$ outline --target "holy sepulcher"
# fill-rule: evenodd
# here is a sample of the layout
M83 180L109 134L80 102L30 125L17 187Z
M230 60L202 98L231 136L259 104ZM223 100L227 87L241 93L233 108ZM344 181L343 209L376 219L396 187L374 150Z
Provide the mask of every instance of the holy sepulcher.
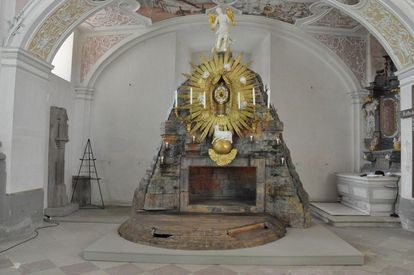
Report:
M215 0L164 1L118 0L13 0L0 3L0 273L84 273L133 274L145 272L154 274L189 273L211 274L252 272L256 273L291 272L292 267L270 267L274 265L340 265L323 268L304 268L305 273L353 273L363 270L389 274L410 273L414 263L410 255L414 236L405 230L413 230L412 144L414 37L414 7L409 0L293 0L273 1ZM89 173L80 175L83 167Z

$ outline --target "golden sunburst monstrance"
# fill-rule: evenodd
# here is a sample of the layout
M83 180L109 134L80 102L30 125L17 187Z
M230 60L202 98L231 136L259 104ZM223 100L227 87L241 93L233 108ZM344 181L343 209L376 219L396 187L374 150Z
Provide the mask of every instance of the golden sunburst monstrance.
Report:
M253 130L255 121L255 89L254 84L255 74L247 67L251 64L241 64L243 54L239 54L235 59L230 52L214 52L210 60L201 55L201 64L197 65L191 64L194 71L190 74L184 74L187 78L186 84L180 88L179 98L181 103L179 108L186 110L183 120L187 122L188 130L197 135L200 142L214 133L214 126L217 125L224 131L230 131L238 136L242 136L244 130Z

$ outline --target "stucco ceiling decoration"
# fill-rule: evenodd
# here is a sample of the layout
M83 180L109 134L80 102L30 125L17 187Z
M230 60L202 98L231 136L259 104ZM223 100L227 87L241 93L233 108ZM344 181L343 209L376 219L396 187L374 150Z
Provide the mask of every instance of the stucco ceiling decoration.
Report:
M343 13L338 10L333 8L324 16L317 21L309 25L313 26L329 28L341 29L345 29L352 30L356 28L361 26L358 22L349 16Z
M414 37L398 19L396 16L389 11L377 0L367 0L360 10L360 14L368 21L377 32L381 34L391 48L403 67L405 67L414 64Z
M84 79L94 65L98 60L100 58L113 47L125 38L131 34L125 33L123 34L99 35L86 38L84 45L82 47L81 64L80 77L81 83Z
M97 6L92 1L82 0L68 0L61 5L45 20L32 39L27 48L27 51L42 59L47 60L53 48L66 30L87 12L94 9Z
M366 64L367 66L367 40L365 37L349 36L326 34L318 34L316 33L311 35L314 37L326 46L331 50L349 67L361 84L363 86L367 85Z
M365 26L382 44L394 61L398 69L402 69L410 66L414 64L414 35L410 31L391 10L388 10L388 7L382 4L383 0L360 0L359 3L352 3L352 5L339 0L320 0L323 2L337 8L351 16Z
M159 22L165 20L176 17L201 14L205 14L210 9L221 3L223 4L230 5L241 12L242 14L249 15L261 16L289 23L294 24L296 20L310 16L311 14L310 6L317 0L300 1L278 0L261 1L233 0L226 1L224 0L219 1L217 0L140 0L141 6L138 12L140 14L151 19L153 23Z
M100 11L96 13L86 20L85 23L89 24L92 28L98 28L118 26L133 25L148 24L141 18L137 18L139 17L138 13L136 16L132 16L132 12L127 12L120 8L119 3L116 3L109 5Z

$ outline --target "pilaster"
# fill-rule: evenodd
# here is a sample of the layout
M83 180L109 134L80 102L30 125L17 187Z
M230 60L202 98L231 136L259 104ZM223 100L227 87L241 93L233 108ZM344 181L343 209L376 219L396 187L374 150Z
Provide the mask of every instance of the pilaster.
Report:
M399 213L402 221L402 226L410 231L414 231L414 213L412 210L412 205L414 205L413 182L413 131L414 133L413 117L401 118L401 179L400 186L401 190L400 192L401 200ZM396 73L398 75L400 83L401 110L406 110L414 107L413 100L414 102L414 66L401 70Z
M6 193L12 193L42 188L47 180L47 146L48 124L48 99L47 94L52 65L37 58L20 49L8 48L2 48L0 54L0 99L0 139L3 143L3 151L8 157L6 167L7 180L6 187Z
M364 136L364 127L362 111L363 99L369 95L369 91L365 90L350 92L349 94L351 98L352 109L353 139L353 146L354 150L353 155L353 172L359 172L361 167L361 163L363 159L364 141L363 142Z

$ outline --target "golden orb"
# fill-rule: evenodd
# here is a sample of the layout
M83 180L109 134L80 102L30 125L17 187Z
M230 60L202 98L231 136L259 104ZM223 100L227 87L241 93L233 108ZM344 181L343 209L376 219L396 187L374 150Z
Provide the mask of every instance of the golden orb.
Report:
M232 144L230 141L226 140L218 140L214 142L212 146L213 150L218 154L227 154L231 152L232 148Z

